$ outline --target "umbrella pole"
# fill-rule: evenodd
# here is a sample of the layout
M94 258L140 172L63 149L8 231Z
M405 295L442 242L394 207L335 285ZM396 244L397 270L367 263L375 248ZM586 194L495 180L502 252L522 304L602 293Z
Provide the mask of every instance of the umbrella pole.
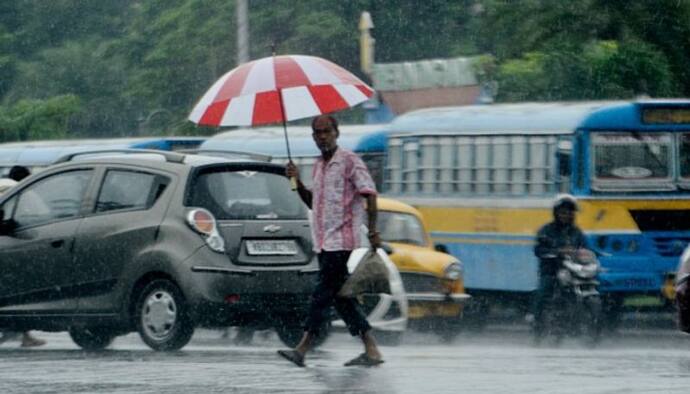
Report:
M282 89L278 89L278 95L281 113L282 121L283 126L287 152L289 163L292 163L291 153L287 131L285 111L284 108L282 94ZM291 187L293 191L297 189L297 181L295 177L290 177Z
M290 148L287 133L286 121L283 118L283 125L284 133L286 144L287 152L289 163L292 163ZM293 176L294 177L290 177L291 188L293 191L298 189L297 188L297 179Z

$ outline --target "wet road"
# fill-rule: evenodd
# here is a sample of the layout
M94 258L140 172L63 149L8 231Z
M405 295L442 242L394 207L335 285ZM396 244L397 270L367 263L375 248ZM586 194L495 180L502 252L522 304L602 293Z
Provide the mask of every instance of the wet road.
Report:
M596 349L589 349L571 338L557 347L551 344L534 347L524 329L496 328L482 334L461 334L452 344L445 344L430 334L409 334L404 344L396 347L383 347L386 363L377 368L343 367L343 363L360 352L360 345L344 334L336 334L307 360L307 368L298 368L277 357L275 351L283 345L271 334L257 337L252 345L236 346L215 331L199 330L185 350L175 353L156 353L146 348L135 334L118 338L110 350L94 353L82 352L62 333L36 333L50 342L42 348L20 349L17 342L0 345L0 393L350 393L627 393L686 393L690 382L690 338L669 330L625 330L618 338L607 338Z

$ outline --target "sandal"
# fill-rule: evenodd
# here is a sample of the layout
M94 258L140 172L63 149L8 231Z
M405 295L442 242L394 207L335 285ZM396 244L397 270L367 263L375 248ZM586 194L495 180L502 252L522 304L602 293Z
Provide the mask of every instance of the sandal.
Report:
M375 366L384 363L384 360L378 359L374 359L369 356L364 352L355 358L345 363L344 366Z
M305 367L304 358L304 356L298 352L294 350L278 350L277 353L284 358L290 361L296 365L300 367Z
M22 341L20 346L24 348L34 347L38 347L42 346L46 344L46 341L38 338L30 337L28 338L24 338Z

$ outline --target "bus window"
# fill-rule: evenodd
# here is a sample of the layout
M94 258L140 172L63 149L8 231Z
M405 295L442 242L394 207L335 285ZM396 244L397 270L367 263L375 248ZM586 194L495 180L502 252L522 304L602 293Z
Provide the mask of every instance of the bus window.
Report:
M439 137L438 159L438 169L439 174L438 178L440 183L438 191L442 193L449 193L455 190L455 181L453 175L454 164L453 148L454 150L453 139L449 137Z
M527 139L524 137L511 137L510 152L511 164L511 174L510 181L511 179L510 195L523 195L527 192L526 181L527 182L525 164L527 161Z
M475 143L475 161L474 165L475 175L475 192L478 194L487 194L489 191L489 170L488 170L491 157L490 156L490 139L486 137L477 137Z
M395 139L390 141L389 140L388 152L388 156L386 164L386 178L385 189L393 193L400 193L402 190L401 186L402 184L402 157L401 153L402 149L402 139Z
M457 168L457 174L458 186L457 191L461 193L470 193L473 189L472 164L474 160L474 151L471 137L456 137L456 150L458 159Z
M438 147L435 138L424 137L420 139L421 145L420 153L421 155L421 182L420 186L422 193L427 194L434 193L437 181L436 176L436 158L438 157L437 150Z
M558 192L565 193L569 192L569 187L571 174L572 142L569 140L559 140L557 147L556 160L558 180L557 179L558 187Z
M506 194L509 190L509 181L510 181L508 172L510 155L509 143L509 138L505 137L493 137L492 147L493 146L491 169L492 167L492 177L493 191L497 193Z
M418 191L418 171L419 165L418 161L419 145L416 141L407 143L403 147L404 156L403 161L403 192L414 193Z
M467 195L541 195L556 190L555 182L557 181L555 174L556 137L525 136L455 136L430 134L422 137L412 136L394 136L390 137L386 185L388 193L417 193L425 195L461 193Z

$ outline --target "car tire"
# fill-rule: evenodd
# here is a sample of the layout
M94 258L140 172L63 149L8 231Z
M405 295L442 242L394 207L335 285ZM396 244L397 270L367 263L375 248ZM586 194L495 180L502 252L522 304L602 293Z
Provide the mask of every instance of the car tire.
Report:
M437 321L437 326L436 331L443 342L448 343L453 342L462 331L463 326L462 325L463 323L460 317L455 317L453 318L442 318Z
M474 297L471 301L465 308L463 314L463 325L469 332L480 333L484 331L488 324L491 312L490 301L483 297L478 296Z
M74 343L78 345L81 349L92 351L102 350L108 347L114 339L116 335L111 330L103 328L93 327L81 327L79 328L72 328L69 330L69 334Z
M136 327L142 340L152 349L158 351L169 351L178 350L185 346L191 339L195 328L189 313L189 307L180 289L173 282L163 279L151 281L141 292L136 304Z

